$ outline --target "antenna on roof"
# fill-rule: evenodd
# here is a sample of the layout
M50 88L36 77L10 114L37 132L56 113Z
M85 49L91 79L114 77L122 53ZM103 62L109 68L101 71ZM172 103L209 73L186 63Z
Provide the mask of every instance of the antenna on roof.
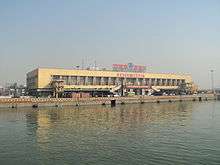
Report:
M82 64L81 68L83 71L84 67L84 59L82 59Z
M94 68L96 71L97 68L96 59L94 62Z

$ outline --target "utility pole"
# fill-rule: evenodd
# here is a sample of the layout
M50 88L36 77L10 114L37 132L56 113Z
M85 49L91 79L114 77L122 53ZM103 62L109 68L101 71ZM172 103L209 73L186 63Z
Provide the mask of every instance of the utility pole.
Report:
M214 86L214 70L210 70L211 74L211 81L212 93L215 93Z

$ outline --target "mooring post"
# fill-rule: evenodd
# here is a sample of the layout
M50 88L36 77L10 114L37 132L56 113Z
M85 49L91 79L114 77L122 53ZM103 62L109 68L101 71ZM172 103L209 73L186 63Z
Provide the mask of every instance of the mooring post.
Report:
M111 100L111 107L115 107L116 105L116 100L114 99L115 100Z

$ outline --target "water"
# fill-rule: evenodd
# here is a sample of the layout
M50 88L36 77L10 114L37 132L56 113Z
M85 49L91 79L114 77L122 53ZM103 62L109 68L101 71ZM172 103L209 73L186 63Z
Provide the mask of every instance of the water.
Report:
M92 164L101 165L113 165L118 164L123 165L164 164L171 164L175 165L180 164L211 164L220 164L220 102L203 102L201 103L185 102L179 103L141 104L126 105L118 106L114 108L107 106L101 106L58 108L48 108L36 110L30 109L0 109L0 164L17 164L27 165L41 164L55 165L66 164L83 164L88 165Z

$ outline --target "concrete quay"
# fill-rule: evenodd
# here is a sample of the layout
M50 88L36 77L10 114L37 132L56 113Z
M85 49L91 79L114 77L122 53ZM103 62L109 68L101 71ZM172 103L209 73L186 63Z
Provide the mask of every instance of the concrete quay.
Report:
M150 103L171 102L175 102L180 101L178 102L187 101L201 101L216 100L217 98L215 95L211 94L204 94L200 95L195 95L173 96L146 96L124 97L109 97L87 98L1 98L0 101L0 108L15 108L30 107L34 108L43 107L50 107L71 106L76 106L95 105L110 105L114 106L118 104L123 104L138 103L142 104L146 103Z

